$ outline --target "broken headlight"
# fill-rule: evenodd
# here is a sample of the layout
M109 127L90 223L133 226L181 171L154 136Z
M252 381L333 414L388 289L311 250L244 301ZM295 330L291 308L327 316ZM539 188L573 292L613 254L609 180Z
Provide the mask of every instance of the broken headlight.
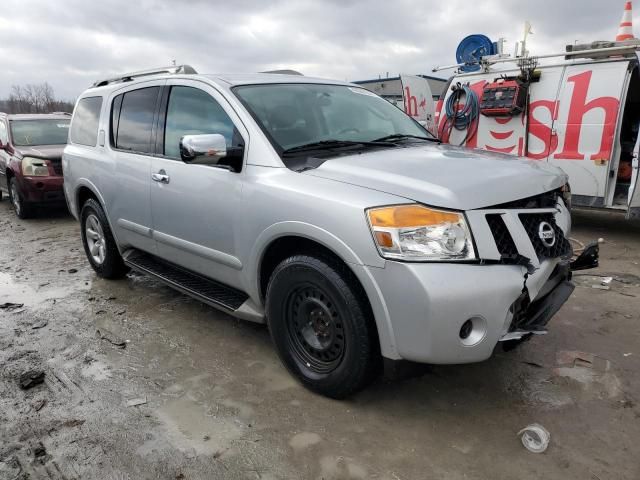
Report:
M47 162L44 160L35 158L27 157L23 157L21 164L22 172L24 176L49 176L49 170Z
M463 214L456 212L438 210L414 204L368 209L367 215L377 248L384 258L399 260L422 261L437 261L470 260L475 259L475 254L471 234Z

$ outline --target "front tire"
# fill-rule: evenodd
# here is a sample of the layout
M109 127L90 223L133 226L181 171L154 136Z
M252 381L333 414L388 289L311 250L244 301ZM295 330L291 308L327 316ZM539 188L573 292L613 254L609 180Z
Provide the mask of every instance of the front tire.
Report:
M9 182L9 197L14 211L17 217L21 219L27 219L33 217L33 208L30 204L25 201L20 193L17 181L15 177L12 177Z
M281 262L274 271L269 282L266 295L266 311L271 336L281 359L289 371L300 380L304 386L320 394L337 399L342 399L362 389L375 379L380 371L381 361L376 329L365 295L353 274L345 265L329 256L295 255Z
M124 263L118 249L105 214L100 204L95 199L89 199L84 204L81 211L81 232L84 249L87 257L92 267L99 277L110 279L122 278L127 273L128 269Z

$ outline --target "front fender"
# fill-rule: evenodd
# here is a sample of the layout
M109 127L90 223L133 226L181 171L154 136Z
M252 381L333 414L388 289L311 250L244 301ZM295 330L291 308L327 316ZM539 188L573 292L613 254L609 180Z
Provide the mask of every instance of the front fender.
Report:
M312 224L296 221L286 221L271 225L258 236L246 267L251 279L248 293L258 304L262 303L260 292L260 269L265 253L270 245L279 238L290 236L297 236L317 242L333 252L349 266L360 282L368 298L375 320L380 342L381 353L388 358L399 359L389 313L381 292L370 271L373 267L365 265L355 251L341 239L328 231ZM383 259L380 264L384 265Z

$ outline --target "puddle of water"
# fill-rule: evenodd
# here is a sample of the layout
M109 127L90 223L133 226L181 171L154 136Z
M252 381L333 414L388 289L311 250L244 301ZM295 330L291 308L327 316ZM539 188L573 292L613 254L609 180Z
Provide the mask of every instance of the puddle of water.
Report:
M220 454L230 447L232 442L242 437L243 431L241 424L232 418L220 416L215 417L206 416L203 408L187 398L182 398L169 402L156 411L157 418L166 426L167 438L176 448L183 450L193 449L199 455L207 455Z
M42 308L44 304L50 300L64 298L78 290L88 290L91 286L80 286L68 282L64 285L47 285L36 290L27 284L15 282L9 274L0 272L0 303L10 302L24 304L25 307L38 308Z
M341 456L326 456L320 459L321 478L329 480L347 479L352 480L363 480L370 477L365 468Z

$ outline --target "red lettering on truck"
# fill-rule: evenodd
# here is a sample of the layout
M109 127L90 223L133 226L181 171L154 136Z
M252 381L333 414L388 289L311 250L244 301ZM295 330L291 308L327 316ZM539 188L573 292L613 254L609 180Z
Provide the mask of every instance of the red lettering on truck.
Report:
M559 159L583 160L585 156L579 152L579 144L584 116L590 111L597 108L604 110L605 117L599 152L591 155L590 159L610 159L614 137L619 105L619 100L614 97L600 97L587 102L587 95L593 71L587 71L570 77L566 80L574 84L564 138L563 150L553 157Z
M538 160L546 158L557 149L558 143L558 139L550 125L536 119L535 112L538 109L547 109L552 119L556 119L559 102L548 100L539 100L530 103L529 110L529 134L537 138L543 142L544 147L541 152L532 152L530 149L527 153L527 157Z

